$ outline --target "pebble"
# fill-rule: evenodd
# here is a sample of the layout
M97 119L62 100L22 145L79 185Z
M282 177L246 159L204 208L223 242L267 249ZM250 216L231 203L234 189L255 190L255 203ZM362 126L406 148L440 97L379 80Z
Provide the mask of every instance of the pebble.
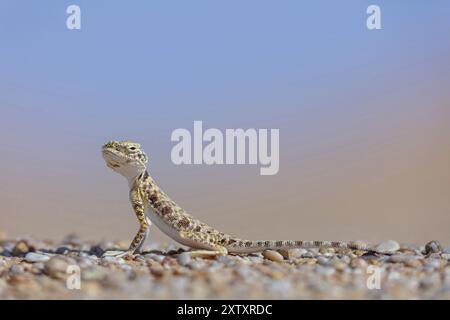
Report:
M276 251L272 250L265 250L264 252L263 250L263 255L266 259L277 262L282 262L284 259L282 255Z
M322 255L329 256L333 255L335 253L335 249L333 248L320 248L319 251Z
M165 259L165 256L163 255L153 253L149 253L145 255L145 257L156 261L161 262Z
M121 264L125 263L125 260L123 258L119 258L111 256L105 256L107 257L103 257L100 259L104 262L114 264Z
M350 265L353 268L367 268L368 264L364 259L360 258L355 258L351 260Z
M323 256L319 256L318 258L317 256L317 262L322 265L329 265L330 261L329 259Z
M285 259L289 260L290 259L289 250L287 249L279 249L278 251L284 258Z
M30 251L30 249L25 241L19 241L14 247L12 251L12 254L15 256L19 256L25 254Z
M434 240L429 242L425 245L425 253L428 254L434 253L438 253L443 250L440 244L437 240Z
M258 256L249 256L249 261L250 259L251 263L256 264L262 263L263 262L263 258Z
M438 259L441 257L441 254L437 253L431 253L427 255L427 258Z
M342 256L341 259L343 262L347 264L350 263L351 259L349 256L345 255L346 256Z
M418 267L422 266L422 264L420 260L416 259L410 259L405 262L406 265L413 268L418 268Z
M441 256L443 259L450 260L450 253L445 253L441 254Z
M11 251L5 249L5 251L4 249L1 253L2 256L7 257L12 257L13 255Z
M36 262L38 263L33 263L31 271L36 274L37 274L41 273L44 269L44 263L40 262Z
M345 269L347 266L348 265L344 262L338 259L332 261L332 265L336 270L341 271L345 270Z
M90 250L90 254L95 256L100 257L104 254L105 251L101 246L97 245L95 246L93 246Z
M177 260L180 265L185 266L190 263L191 259L191 255L185 252L183 253L182 253L177 256Z
M16 264L12 266L11 265L10 272L13 275L22 275L24 272L25 271L23 266L18 264Z
M302 254L302 257L305 258L313 258L317 255L311 252L307 251L306 253Z
M50 257L47 255L31 252L30 252L26 254L25 259L28 262L33 262L31 263L38 262L44 262L50 260Z
M64 246L61 246L57 248L55 252L57 254L65 255L66 254L70 252L70 249L68 247Z
M299 258L303 255L307 253L307 250L302 248L297 248L293 249L290 249L289 252L289 257L292 258Z
M382 242L375 246L375 251L381 253L392 253L397 251L401 248L400 247L399 243L393 240L387 240L389 241Z
M44 270L50 277L55 278L59 278L64 274L65 274L69 265L66 260L60 257L54 257L44 263Z
M162 277L165 273L164 267L158 262L154 261L149 267L150 271L153 275L158 277Z

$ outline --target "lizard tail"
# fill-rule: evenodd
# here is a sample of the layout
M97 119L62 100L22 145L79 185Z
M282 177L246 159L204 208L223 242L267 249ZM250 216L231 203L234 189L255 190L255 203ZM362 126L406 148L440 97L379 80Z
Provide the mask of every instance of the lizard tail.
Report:
M354 250L373 251L372 246L366 243L355 241L344 242L342 241L305 241L283 240L262 240L258 241L242 240L231 240L226 247L230 253L249 253L263 251L268 249L273 250L301 248L307 249L308 248L345 248Z

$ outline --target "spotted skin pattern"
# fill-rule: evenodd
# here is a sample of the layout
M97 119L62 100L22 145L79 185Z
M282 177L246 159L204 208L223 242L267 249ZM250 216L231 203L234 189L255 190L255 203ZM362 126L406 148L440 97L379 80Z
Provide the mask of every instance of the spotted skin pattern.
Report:
M148 235L150 226L153 221L165 233L176 241L199 251L201 255L208 255L208 253L223 255L229 253L250 253L263 251L269 249L274 250L296 248L345 248L357 250L371 251L371 246L362 242L316 241L272 240L263 240L255 241L241 239L222 232L200 221L189 214L168 197L158 186L147 170L148 157L141 148L139 144L128 141L110 141L102 147L102 153L108 167L127 178L130 188L130 201L140 225L139 229L128 250L124 253L112 255L132 255L140 252L142 246Z

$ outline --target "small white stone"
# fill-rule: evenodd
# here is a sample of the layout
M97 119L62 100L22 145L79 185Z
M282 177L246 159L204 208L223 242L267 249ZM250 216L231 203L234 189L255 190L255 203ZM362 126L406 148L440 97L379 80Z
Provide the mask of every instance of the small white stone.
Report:
M150 253L145 255L146 258L149 258L156 261L161 263L164 260L165 256L163 255L161 255L153 253Z
M317 258L317 262L320 264L326 266L324 265L329 265L330 261L329 263L329 259L323 256L320 256Z
M26 254L25 259L28 262L44 262L49 260L50 258L48 255L40 254L32 252L30 252Z
M263 262L263 259L260 257L254 256L250 256L249 259L253 264L258 264Z
M444 253L442 254L441 255L441 256L443 259L450 260L450 254L448 253Z
M306 258L314 258L316 255L311 252L307 252L301 255L303 256L301 257Z
M399 243L393 240L390 240L380 243L374 248L376 252L383 253L392 253L397 251L401 248L400 247Z
M302 248L297 248L293 249L290 249L289 252L289 257L292 258L299 258L303 255L307 253L307 250Z
M118 259L116 257L112 256L106 256L102 258L102 261L109 263L117 264L118 263Z

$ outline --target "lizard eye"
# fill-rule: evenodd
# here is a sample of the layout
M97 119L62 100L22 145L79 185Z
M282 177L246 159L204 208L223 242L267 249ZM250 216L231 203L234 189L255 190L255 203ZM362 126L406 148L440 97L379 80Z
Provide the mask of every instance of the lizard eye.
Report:
M129 150L133 150L132 151L136 150L136 147L130 147Z

